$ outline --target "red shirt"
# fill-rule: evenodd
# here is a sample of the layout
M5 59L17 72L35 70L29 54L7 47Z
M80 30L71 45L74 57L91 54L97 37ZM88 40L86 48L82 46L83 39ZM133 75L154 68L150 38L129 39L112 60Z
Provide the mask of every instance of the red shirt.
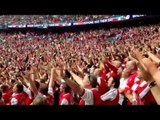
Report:
M102 102L100 98L100 92L99 91L95 89L91 89L94 96L94 105L101 105Z
M117 74L118 68L111 64L110 62L106 61L106 65L116 74Z
M139 84L139 81L135 81L137 80L135 79L137 76L137 72L134 73L128 77L127 82L127 86L124 90L124 94L128 92L128 91L132 94L134 92L136 91L134 89L133 91L133 86L134 84ZM136 101L137 99L139 101L136 93L134 93L136 97ZM132 104L129 100L128 103L128 105L131 105ZM136 83L136 82L137 82L138 83ZM139 102L138 103L139 105Z
M7 88L6 93L2 93L2 97L4 101L5 105L6 105L10 104L11 96L12 98L12 93L9 88Z
M133 86L135 82L135 78L137 77L137 72L134 73L128 77L127 82L127 86L124 90L124 94L125 93L129 90L131 93L132 91L132 86Z
M13 100L12 102L13 99L17 100L17 103L13 105L24 105L25 97L26 97L23 92L21 93L13 94L13 96L11 100L11 106L13 103L12 104Z
M28 95L26 98L24 103L25 105L29 105L33 102L34 98L34 95L32 91L31 94L32 97L30 98Z
M106 81L107 80L103 78L105 77L98 77L97 80L99 84L98 90L101 96L103 94L107 91Z
M148 83L143 81L144 82L140 82L142 83L137 87L137 95L138 93L139 97L143 97L141 99L144 105L150 105L150 103L156 103L156 101L149 88L148 87ZM142 95L143 94L143 96L139 96Z
M7 93L2 93L2 97L4 101L5 106L6 105L9 104L11 99L11 95Z
M54 103L54 99L52 95L48 94L46 96L48 106L49 105L53 105Z
M92 88L91 91L93 95L93 100L94 98L93 102L94 101L93 105L102 105L102 100L100 98L100 94L99 90L98 90L94 88ZM85 102L82 98L79 103L79 105L85 105ZM85 93L84 92L84 94L85 94ZM82 96L83 96L83 95L82 94Z
M107 79L106 80L106 84L107 82L109 79L109 78L114 77L118 77L116 73L112 71L106 74Z
M133 73L133 74L129 76L128 80L127 85L131 88L135 82L135 78L137 77L137 72Z
M82 98L79 103L79 105L85 105L85 102Z
M144 105L150 105L152 103L157 104L157 103L152 93L151 92L150 90L144 97L142 100L144 103Z
M61 92L59 98L59 105L62 105L62 101L63 99L67 100L69 106L70 104L71 106L71 95L72 94L68 93L65 94Z

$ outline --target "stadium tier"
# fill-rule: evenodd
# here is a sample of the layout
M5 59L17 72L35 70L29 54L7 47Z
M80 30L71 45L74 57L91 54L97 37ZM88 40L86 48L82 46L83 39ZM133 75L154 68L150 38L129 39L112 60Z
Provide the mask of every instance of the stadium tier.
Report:
M80 105L156 105L160 105L160 82L159 78L160 74L160 24L159 17L149 17L141 19L135 22L134 18L139 16L124 16L127 19L122 22L117 22L116 18L121 18L117 15L54 15L4 15L0 17L0 22L3 27L7 24L6 31L0 31L0 105ZM89 28L85 25L78 29L78 26L69 28L64 31L58 32L63 29L49 29L44 32L43 29L31 30L26 29L15 31L18 29L8 29L9 25L24 24L29 25L46 24L62 22L66 21L66 25L72 21L72 25L78 21L82 23L89 21L96 21L101 19L114 20L110 23L94 26L94 30L90 25ZM145 19L149 19L150 20L144 23ZM116 25L111 23L117 23ZM132 17L131 20L128 18ZM133 23L137 25L130 24Z

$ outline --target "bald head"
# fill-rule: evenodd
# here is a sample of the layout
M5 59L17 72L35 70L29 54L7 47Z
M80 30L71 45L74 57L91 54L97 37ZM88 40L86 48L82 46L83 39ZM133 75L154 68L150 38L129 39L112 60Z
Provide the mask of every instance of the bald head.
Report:
M135 61L128 61L126 65L126 67L127 71L132 72L136 71L137 69L137 65Z

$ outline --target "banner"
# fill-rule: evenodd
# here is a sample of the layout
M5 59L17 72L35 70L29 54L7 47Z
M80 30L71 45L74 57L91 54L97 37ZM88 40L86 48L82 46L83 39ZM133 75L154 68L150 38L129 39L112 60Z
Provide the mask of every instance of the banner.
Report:
M104 23L108 22L108 19L104 19L100 20L100 23Z
M48 24L37 24L33 25L35 24L33 24L27 25L27 28L48 28Z
M75 22L74 21L73 26L76 25L84 25L95 24L104 23L108 22L108 19L103 19L99 20L91 21L79 22Z
M96 24L103 23L112 22L116 22L125 20L129 20L134 18L146 16L147 15L114 15L110 17L111 18L102 19L91 21L83 21L68 23L61 22L57 23L53 23L49 24L48 23L38 24L22 24L8 25L5 26L7 27L4 27L5 25L0 25L0 29L15 28L38 28L47 29L49 27L63 27L70 26L85 25Z
M83 25L94 24L94 21L88 21L84 22L74 22L73 25Z
M18 24L14 25L9 25L6 27L11 28L26 28L26 25Z
M71 23L56 23L52 24L48 24L49 27L60 27L71 26Z
M132 15L132 18L142 17L146 15Z

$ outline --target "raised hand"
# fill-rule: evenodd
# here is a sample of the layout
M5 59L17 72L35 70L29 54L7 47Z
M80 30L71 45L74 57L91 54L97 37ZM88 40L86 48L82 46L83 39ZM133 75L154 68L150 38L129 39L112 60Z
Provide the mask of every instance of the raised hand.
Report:
M142 71L142 76L145 81L149 82L153 80L152 76L146 66L142 63L139 63L138 61L137 65L140 69L141 73ZM144 58L143 61L147 61L145 59L147 58Z
M129 54L138 61L142 59L143 59L143 57L139 51L137 50L132 49L132 52Z

